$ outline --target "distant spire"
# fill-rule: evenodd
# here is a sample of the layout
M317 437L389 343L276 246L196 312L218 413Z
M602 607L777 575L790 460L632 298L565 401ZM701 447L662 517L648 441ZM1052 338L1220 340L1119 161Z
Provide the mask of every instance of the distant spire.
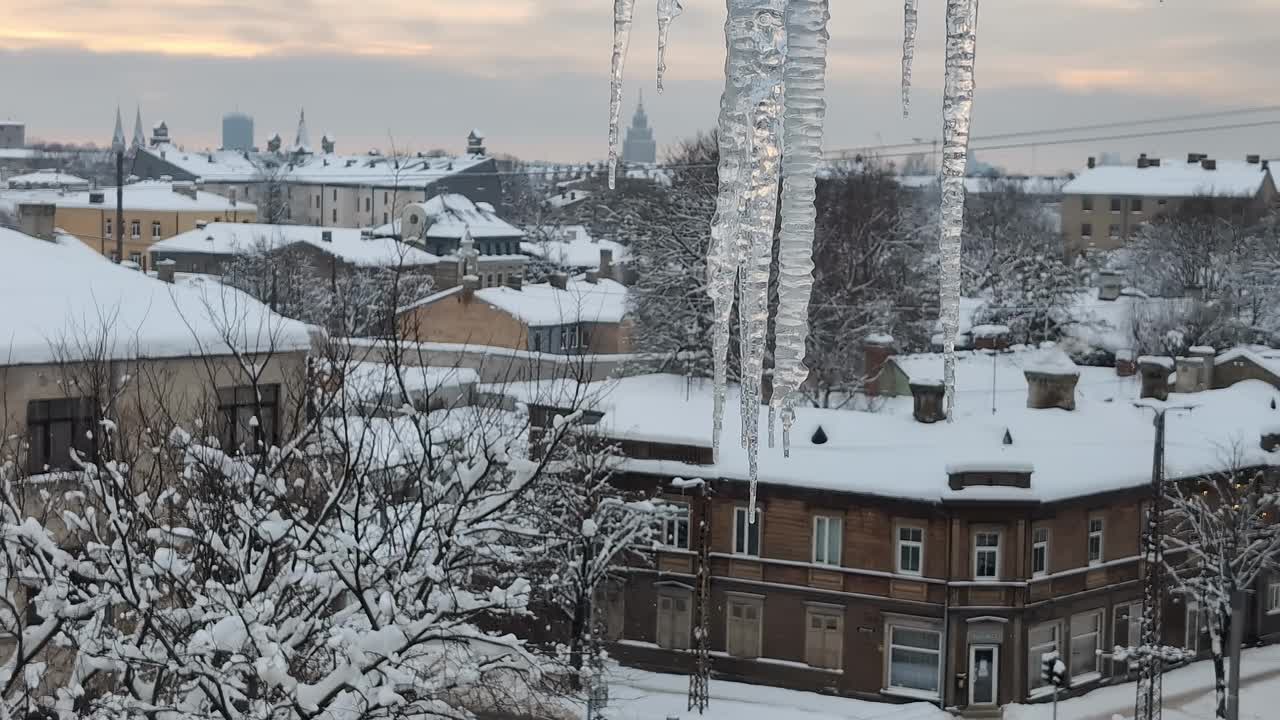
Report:
M115 124L111 148L113 152L123 152L126 147L121 115L118 105L115 120Z
M135 151L140 148L145 147L146 143L141 117L139 104L136 111L135 120L131 149Z
M639 90L639 99L638 106L642 111L643 107L643 89L642 86Z
M294 145L292 149L296 152L310 152L310 141L305 119L305 109L301 109Z

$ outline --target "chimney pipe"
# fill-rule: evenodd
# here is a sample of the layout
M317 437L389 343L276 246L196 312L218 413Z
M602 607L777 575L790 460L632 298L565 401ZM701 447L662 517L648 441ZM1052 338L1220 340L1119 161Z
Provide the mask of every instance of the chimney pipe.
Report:
M599 270L590 270L585 273L585 282L592 284L597 284L599 279Z
M1192 164L1196 163L1200 161L1200 157L1198 153L1189 153L1187 159L1187 164Z
M1096 159L1093 155L1087 158L1087 168L1092 169L1096 167Z
M175 282L175 271L176 261L170 258L155 262L155 266L157 273L157 278L164 282L172 284Z
M877 333L865 337L863 342L864 390L868 396L876 396L882 393L882 383L884 368L893 353L894 338L887 334Z
M612 279L613 275L613 269L612 265L613 259L613 254L611 249L605 248L600 248L599 277L608 279Z
M944 388L942 382L930 381L909 384L913 399L913 417L919 422L927 424L935 423L945 419L944 396Z
M550 275L549 280L549 284L556 289L565 290L567 287L567 274L560 272L555 272Z
M1216 169L1216 160L1212 159L1206 157L1201 159L1201 165L1204 170L1212 171Z
M1250 164L1258 165L1261 159L1259 154L1250 154L1246 156L1246 163Z
M477 275L465 275L463 278L462 288L463 288L461 295L464 302L470 302L474 296L475 292L479 287L480 279Z

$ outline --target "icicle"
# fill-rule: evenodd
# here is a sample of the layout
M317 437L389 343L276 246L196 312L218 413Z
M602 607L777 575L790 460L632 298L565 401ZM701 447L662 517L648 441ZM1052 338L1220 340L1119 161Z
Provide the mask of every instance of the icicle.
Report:
M816 214L814 203L817 171L822 160L823 125L825 117L825 78L829 12L828 0L791 0L786 16L788 47L785 75L785 138L782 164L783 174L777 313L775 320L775 366L769 415L770 447L773 443L774 414L781 409L783 456L789 456L791 429L801 386L809 376L804 360L808 330L808 309L813 281L812 251Z
M903 118L909 116L910 90L918 20L917 0L905 0L904 7L904 29L902 59L902 73L901 84Z
M611 84L609 126L608 185L610 189L615 188L619 138L619 128L623 95L623 75L634 8L634 0L614 0L614 39L611 64Z
M668 42L669 29L673 20L683 12L682 0L657 0L658 47L657 62L657 77L656 86L659 93L663 92L664 88L663 81L666 68L665 59L665 53Z
M959 325L960 257L965 195L965 175L975 83L974 73L976 46L977 0L947 0L946 35L946 72L943 103L944 123L940 248L940 313L943 329L944 379L946 415L949 422L953 418L955 394L955 343Z

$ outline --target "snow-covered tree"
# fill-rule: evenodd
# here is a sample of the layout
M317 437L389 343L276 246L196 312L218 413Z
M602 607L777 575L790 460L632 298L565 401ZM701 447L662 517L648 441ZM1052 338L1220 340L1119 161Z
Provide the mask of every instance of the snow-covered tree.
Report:
M1216 718L1227 719L1227 678L1228 640L1233 622L1246 622L1234 615L1244 607L1233 607L1237 592L1251 589L1264 571L1275 566L1280 556L1280 526L1275 519L1280 507L1277 478L1263 469L1240 467L1240 463L1231 463L1231 469L1208 477L1198 482L1169 482L1166 494L1165 520L1167 524L1165 562L1175 590L1186 600L1198 603L1209 634L1217 700Z
M1065 325L1072 323L1071 304L1084 287L1080 272L1061 258L1060 254L1009 254L1003 257L999 274L988 281L986 301L977 314L976 321L1009 326L1011 341L1021 343L1035 343L1059 338Z

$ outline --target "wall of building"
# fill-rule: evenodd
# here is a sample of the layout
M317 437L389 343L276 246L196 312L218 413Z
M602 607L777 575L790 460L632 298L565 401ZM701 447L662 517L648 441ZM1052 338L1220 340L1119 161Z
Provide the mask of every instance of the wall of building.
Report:
M124 210L124 259L132 259L150 269L149 251L153 243L196 228L197 222L256 222L256 210L250 207L228 211L163 211L132 209L126 206ZM109 192L102 208L58 207L55 219L56 225L79 239L92 249L110 257L116 251L116 211L113 197ZM139 222L139 233L136 238L130 233L134 221ZM154 224L158 224L159 233L155 235ZM112 232L106 233L109 220Z
M401 336L412 341L484 345L523 350L528 348L528 330L512 316L474 297L466 298L462 291L420 307L400 315Z
M0 123L0 148L6 149L25 148L25 125L17 123Z

